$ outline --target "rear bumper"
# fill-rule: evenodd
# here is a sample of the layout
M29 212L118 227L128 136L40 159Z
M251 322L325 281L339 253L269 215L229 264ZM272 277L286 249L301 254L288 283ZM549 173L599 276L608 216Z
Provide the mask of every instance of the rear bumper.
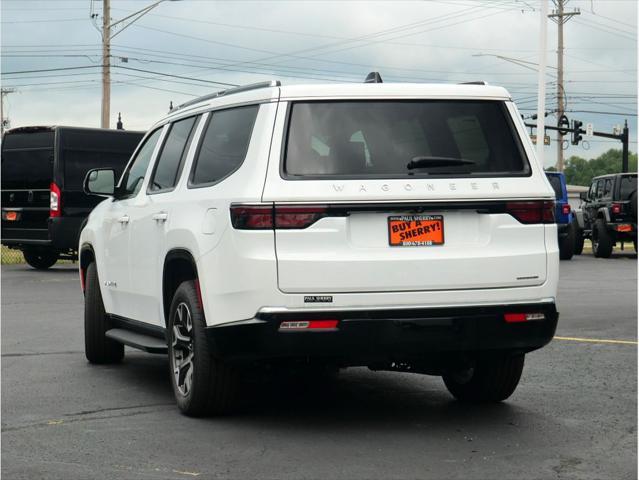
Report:
M439 355L460 354L491 350L504 350L526 352L540 348L551 340L556 330L558 315L554 303L407 310L316 312L288 312L259 314L254 319L206 328L209 343L216 357L232 361L246 361L290 358L321 359L345 365L369 365L379 362L408 362ZM282 321L325 319L339 319L338 328L328 331L278 331ZM545 319L519 323L506 323L503 315L507 312L544 313Z
M2 235L2 244L17 248L34 247L49 248L61 251L76 250L78 246L79 232L80 227L84 218L72 217L59 217L55 218L48 218L47 229L23 228L11 228L3 222Z
M569 235L570 231L570 224L561 224L557 223L558 238L562 239L565 238Z
M629 222L612 222L608 224L608 228L612 233L616 241L627 240L637 240L637 224L634 222L627 221Z
M57 249L62 250L77 250L78 247L80 228L85 217L66 217L58 217L50 218L48 226L49 230L49 237L52 241L52 245Z

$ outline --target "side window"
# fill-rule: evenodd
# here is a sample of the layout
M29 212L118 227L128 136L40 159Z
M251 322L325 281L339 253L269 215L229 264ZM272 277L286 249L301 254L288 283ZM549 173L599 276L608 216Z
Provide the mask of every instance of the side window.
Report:
M149 192L155 192L172 189L177 183L182 165L187 152L194 125L197 117L192 117L175 122L172 124L161 151L156 162L149 184Z
M120 194L123 197L128 197L136 195L139 191L143 182L146 171L161 133L162 128L158 128L145 140L143 145L141 146L132 162L131 162L120 183L122 187Z
M603 190L603 180L598 180L596 185L595 198L598 199L602 198Z
M607 198L611 197L612 191L612 180L610 179L606 179L604 185L603 198Z
M193 167L189 184L195 186L212 184L221 180L237 169L243 162L246 155L259 106L255 105L211 112L206 129L202 135L201 143Z

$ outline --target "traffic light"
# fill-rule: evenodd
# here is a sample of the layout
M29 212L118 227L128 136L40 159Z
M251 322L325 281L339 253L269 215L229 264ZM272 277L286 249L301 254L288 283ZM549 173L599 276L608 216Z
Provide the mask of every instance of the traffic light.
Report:
M583 124L583 122L578 120L573 120L572 123L572 142L571 140L572 145L578 145L581 140L582 140L581 128Z

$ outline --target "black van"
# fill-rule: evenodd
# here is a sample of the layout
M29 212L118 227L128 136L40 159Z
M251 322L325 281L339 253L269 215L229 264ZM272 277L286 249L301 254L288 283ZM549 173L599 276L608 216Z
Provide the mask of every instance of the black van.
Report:
M34 268L47 269L60 258L76 258L80 229L84 221L90 212L102 199L83 193L83 181L88 170L99 167L112 167L119 176L145 132L56 126L52 127L35 126L17 128L7 131L2 139L1 158L1 199L2 203L1 242L8 247L22 250L26 261Z

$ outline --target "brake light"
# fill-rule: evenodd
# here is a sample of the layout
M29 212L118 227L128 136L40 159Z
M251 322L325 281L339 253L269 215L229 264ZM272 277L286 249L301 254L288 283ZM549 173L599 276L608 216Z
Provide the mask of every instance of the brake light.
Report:
M55 182L50 183L50 217L61 217L61 208L62 204L61 191Z
M563 204L562 207L562 214L565 215L569 215L571 211L571 208L569 204Z
M547 224L555 222L554 207L554 201L522 201L520 202L508 202L506 205L506 212L514 217L521 223L526 224L531 224L542 223Z
M535 312L533 313L504 313L504 319L506 323L520 323L529 321L542 320L546 319L544 313Z
M622 211L622 205L618 203L613 203L611 206L611 212L616 215L621 213Z
M302 229L311 225L321 218L327 215L327 206L321 206L299 207L293 206L275 206L275 227L285 229Z
M245 230L254 230L273 229L273 206L231 206L231 221L234 228Z
M322 319L320 320L311 320L283 321L280 325L279 330L293 331L322 330L332 330L336 329L339 321L332 319Z

